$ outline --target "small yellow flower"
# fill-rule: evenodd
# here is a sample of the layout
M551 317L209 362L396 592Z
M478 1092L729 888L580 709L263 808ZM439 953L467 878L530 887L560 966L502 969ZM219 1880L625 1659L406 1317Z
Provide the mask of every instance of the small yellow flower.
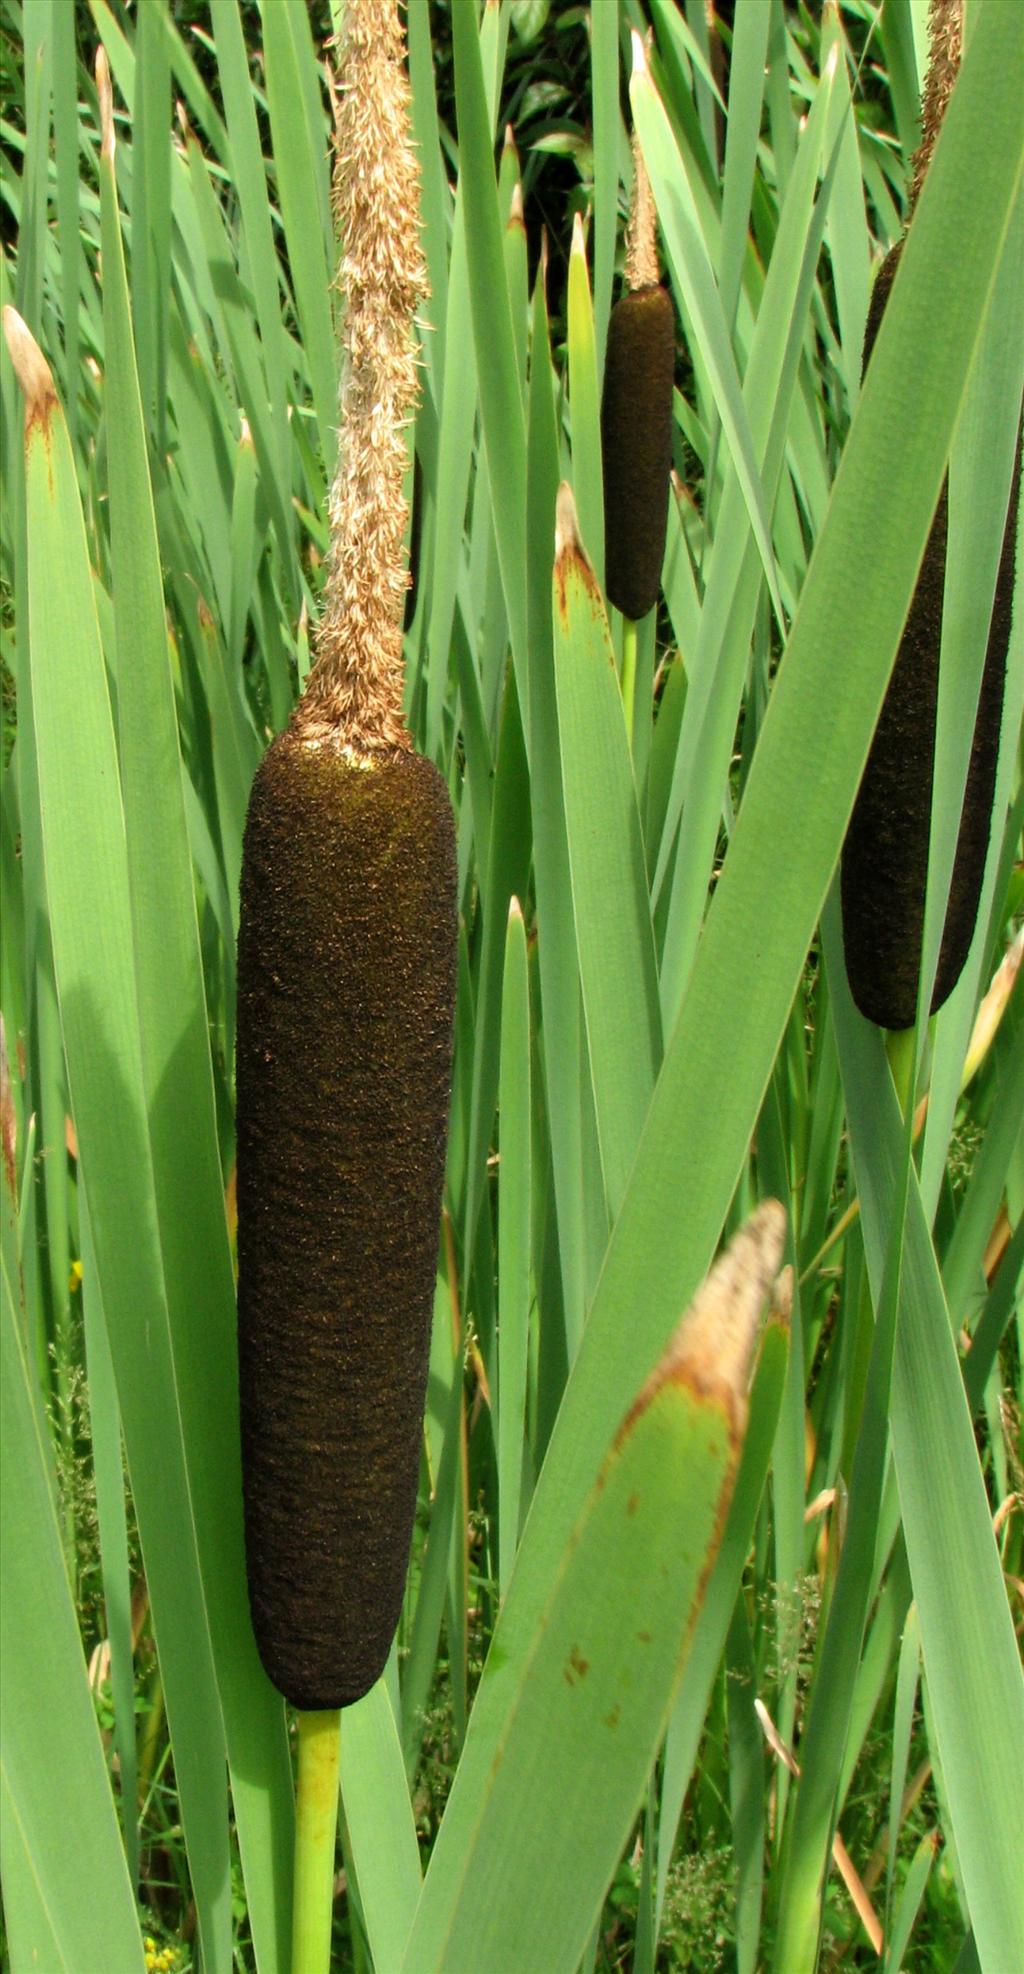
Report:
M80 1259L74 1259L71 1264L69 1279L69 1293L74 1293L81 1285L83 1273L82 1263Z

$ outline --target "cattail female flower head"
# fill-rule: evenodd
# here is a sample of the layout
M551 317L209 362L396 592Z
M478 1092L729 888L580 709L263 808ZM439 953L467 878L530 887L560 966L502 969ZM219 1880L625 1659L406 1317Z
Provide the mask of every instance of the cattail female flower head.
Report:
M841 883L844 950L852 996L863 1015L888 1029L904 1029L916 1021L928 865L948 523L947 486L944 482L843 849ZM1019 437L949 897L931 1005L935 1013L951 994L962 972L973 937L988 847L998 757L1014 585L1014 556L1021 470ZM962 28L960 0L931 0L932 57L923 103L924 137L914 162L914 202L918 195L956 75ZM902 240L888 253L877 274L868 316L864 362L868 362L900 263Z
M671 462L672 401L675 358L675 320L671 297L659 283L654 202L639 143L633 138L634 183L625 267L627 290L611 311L606 349L601 415L605 532L605 584L608 600L632 620L645 616L658 600L666 536Z

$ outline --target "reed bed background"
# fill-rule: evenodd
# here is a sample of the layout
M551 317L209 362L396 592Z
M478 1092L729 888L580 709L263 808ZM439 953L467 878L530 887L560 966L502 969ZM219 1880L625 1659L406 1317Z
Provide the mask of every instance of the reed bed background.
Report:
M867 1966L1004 1973L1024 1965L1021 1348L1024 1337L1024 1000L1021 989L1024 611L1014 621L992 834L976 934L960 986L896 1062L850 1002L838 925L837 859L947 461L951 521L922 1005L934 973L1009 490L1024 365L1024 13L1014 0L969 0L967 50L866 383L860 361L873 266L901 232L927 41L920 0L745 1L710 39L704 0L594 0L592 8L409 0L408 41L431 297L424 310L406 671L410 728L447 779L458 820L461 926L453 1106L416 1532L404 1614L385 1680L344 1716L336 1966L394 1974ZM336 442L336 252L329 205L328 5L2 0L7 250L0 282L50 363L61 407L25 476L20 389L3 354L3 1462L3 1894L12 1972L287 1969L293 1805L288 1721L251 1642L242 1556L232 1255L234 980L241 831L253 769L309 670ZM642 1535L591 1536L592 1486L616 1431L720 1243L768 1195L786 1207L793 1310L764 1329L735 1495L676 1686L682 1639L650 1670L636 1598L651 1534L698 1512L653 1458ZM588 561L603 572L599 384L628 201L632 123L647 161L678 324L673 485L660 608L643 622L623 699L621 623L582 581L552 582L557 486L570 481ZM554 1621L603 1645L636 1628L635 1710L628 1745L589 1707L586 1676L545 1679ZM116 149L101 156L93 62L101 40L114 78ZM542 249L536 219L554 156L569 194ZM630 1829L609 1884L607 1829ZM635 74L629 29L654 34ZM571 1574L582 1529L594 1567Z

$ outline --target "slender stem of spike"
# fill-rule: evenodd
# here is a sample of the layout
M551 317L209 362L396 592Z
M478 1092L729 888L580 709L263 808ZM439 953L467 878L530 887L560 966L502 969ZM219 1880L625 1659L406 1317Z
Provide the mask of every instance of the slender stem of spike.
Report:
M340 1740L340 1709L298 1713L298 1777L293 1902L293 1936L291 1974L330 1974L333 1888L337 1828Z
M623 647L621 687L627 734L631 744L633 737L635 689L638 634L638 626L636 620L623 616Z
M886 1051L902 1115L906 1117L908 1106L913 1101L916 1060L916 1045L917 1029L913 1027L886 1031Z

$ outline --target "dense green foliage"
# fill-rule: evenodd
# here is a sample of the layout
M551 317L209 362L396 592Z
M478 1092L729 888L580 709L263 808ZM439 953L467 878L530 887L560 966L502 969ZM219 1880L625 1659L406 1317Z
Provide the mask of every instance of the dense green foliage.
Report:
M892 1051L852 1005L843 965L836 872L847 825L946 468L951 476L946 596L921 1005L938 953L1016 443L1024 365L1024 9L971 0L967 54L863 384L862 350L873 270L903 228L926 13L917 0L409 0L410 73L430 281L415 449L414 582L406 630L407 714L457 816L461 924L451 1127L412 1562L395 1649L383 1680L343 1717L337 1966L379 1974L572 1974L575 1948L517 1963L517 1913L546 1938L586 1939L585 1968L794 1970L1023 1966L1024 612L1017 608L976 937L960 984L938 1017ZM250 1634L242 1553L234 1283L234 985L243 815L257 764L308 674L327 541L324 513L336 442L336 263L324 49L333 0L0 0L5 226L0 298L27 323L53 373L24 449L22 390L1 356L3 1598L5 1945L14 1974L286 1974L293 1828L292 1745ZM726 1237L768 1196L782 1201L794 1273L789 1326L762 1331L750 1420L713 1565L696 1464L705 1424L633 1444L644 1514L627 1540L603 1498L619 1427ZM617 612L605 613L599 385L638 130L677 320L674 475L659 606L640 624L634 669ZM693 1628L649 1660L617 1653L667 1528L680 1577L701 1587ZM586 1710L589 1636L601 1679L626 1678L633 1706L630 1748ZM559 482L572 484L583 553L552 577ZM101 159L93 58L105 46L115 89L116 154ZM647 68L631 73L630 28L653 29Z

